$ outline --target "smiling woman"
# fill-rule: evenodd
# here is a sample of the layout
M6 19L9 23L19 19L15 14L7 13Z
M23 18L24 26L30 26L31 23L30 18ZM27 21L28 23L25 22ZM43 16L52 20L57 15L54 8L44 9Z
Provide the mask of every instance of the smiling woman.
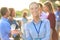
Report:
M0 0L0 7L7 6L5 7L11 8L12 7L16 9L17 10L23 10L24 8L28 8L29 4L34 1L37 2L39 2L39 0Z

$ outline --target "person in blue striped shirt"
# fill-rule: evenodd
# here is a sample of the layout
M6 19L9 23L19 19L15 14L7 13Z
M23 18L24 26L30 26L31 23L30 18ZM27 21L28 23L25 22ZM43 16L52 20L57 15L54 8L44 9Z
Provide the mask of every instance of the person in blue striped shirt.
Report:
M23 36L22 35L23 39L24 40L50 40L50 23L48 19L42 19L40 18L39 7L37 3L36 2L32 2L29 6L30 13L32 14L33 18L34 19L30 22L26 23L24 27L22 28L24 29Z

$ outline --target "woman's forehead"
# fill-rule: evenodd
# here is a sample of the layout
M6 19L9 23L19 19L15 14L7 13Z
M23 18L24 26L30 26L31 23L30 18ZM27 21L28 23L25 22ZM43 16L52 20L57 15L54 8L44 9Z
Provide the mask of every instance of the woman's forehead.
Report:
M30 8L38 7L38 5L36 4L32 4L31 3Z

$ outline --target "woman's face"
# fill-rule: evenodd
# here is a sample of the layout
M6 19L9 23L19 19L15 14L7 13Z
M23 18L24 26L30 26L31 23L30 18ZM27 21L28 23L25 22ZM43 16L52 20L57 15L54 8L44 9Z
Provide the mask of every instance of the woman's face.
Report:
M47 12L48 12L48 6L44 5L43 8L44 11Z
M12 11L12 16L15 17L16 15L15 10Z
M60 7L57 7L57 10L60 11Z
M43 8L39 6L39 13L41 13L43 9Z
M27 16L27 15L26 11L23 15L26 16Z
M34 16L39 16L39 9L37 4L31 4L29 10L30 8L30 11L32 15L32 16L36 17Z

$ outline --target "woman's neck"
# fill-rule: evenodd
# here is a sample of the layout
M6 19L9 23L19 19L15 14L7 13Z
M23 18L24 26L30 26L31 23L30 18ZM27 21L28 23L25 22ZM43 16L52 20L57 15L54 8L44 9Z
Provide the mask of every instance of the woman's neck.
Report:
M34 17L33 19L35 23L38 23L40 20L40 18L38 17Z
M13 21L13 17L9 17L9 20Z
M1 17L8 18L7 16L3 16Z
M45 12L48 17L49 13L50 12Z

